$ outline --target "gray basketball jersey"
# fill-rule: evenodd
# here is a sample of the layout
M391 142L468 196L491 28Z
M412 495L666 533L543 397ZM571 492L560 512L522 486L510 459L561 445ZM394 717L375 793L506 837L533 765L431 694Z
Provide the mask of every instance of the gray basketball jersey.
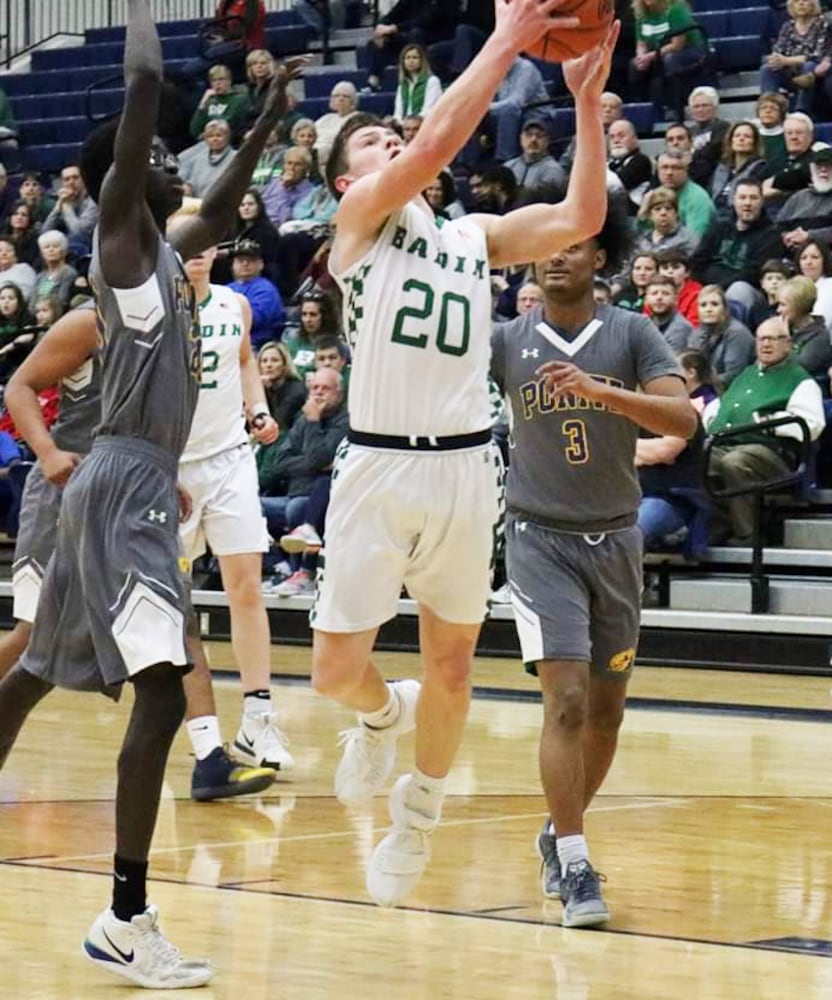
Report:
M51 435L56 445L63 450L84 454L89 452L94 431L100 421L101 415L101 364L99 352L97 351L72 374L61 381L58 388L59 395L57 417L51 428ZM95 311L94 302L77 307L85 311Z
M573 363L595 379L630 391L660 376L681 375L674 354L654 324L647 317L608 306L598 306L594 319L572 338L546 324L541 306L509 323L497 326L492 337L492 373L506 399L510 430L510 456L507 487L508 510L570 531L601 531L631 523L641 496L634 463L638 427L631 421L601 405L569 395L558 399L535 372L542 363L555 360Z
M187 440L198 396L201 373L199 325L194 291L183 270L179 257L160 234L154 273L138 288L113 290L105 281L101 271L97 229L89 275L98 306L102 366L106 373L101 390L102 413L97 435L141 438L163 449L178 460Z

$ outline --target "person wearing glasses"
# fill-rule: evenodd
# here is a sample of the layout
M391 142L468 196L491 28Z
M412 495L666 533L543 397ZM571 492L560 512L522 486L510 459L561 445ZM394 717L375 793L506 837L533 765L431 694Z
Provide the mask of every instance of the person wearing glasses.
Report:
M41 231L58 230L68 236L70 252L81 255L90 254L92 243L92 234L98 220L98 209L94 201L89 195L82 179L78 164L69 164L60 171L60 184L55 205L44 221Z

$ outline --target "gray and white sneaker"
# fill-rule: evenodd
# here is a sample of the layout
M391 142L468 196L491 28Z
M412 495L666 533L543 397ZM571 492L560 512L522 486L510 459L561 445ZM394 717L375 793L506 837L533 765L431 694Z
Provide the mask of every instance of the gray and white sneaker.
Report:
M564 905L564 911L562 923L563 927L585 927L594 926L604 923L610 919L610 913L601 893L600 883L606 880L604 875L596 873L588 860L582 860L567 865L561 879L561 898Z
M400 704L399 717L392 725L382 729L373 729L364 724L359 716L359 725L341 733L339 742L344 748L343 756L336 771L334 783L336 796L343 805L352 806L364 804L383 788L394 768L397 739L415 728L415 711L421 685L415 680L404 680L388 684Z
M556 837L551 820L547 817L535 839L536 852L541 860L540 879L543 893L547 898L560 900L561 896L561 867L557 851Z

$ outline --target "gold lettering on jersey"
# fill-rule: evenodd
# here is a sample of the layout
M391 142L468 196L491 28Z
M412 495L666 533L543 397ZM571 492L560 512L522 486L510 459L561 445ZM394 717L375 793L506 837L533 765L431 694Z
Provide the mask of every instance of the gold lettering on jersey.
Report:
M469 274L480 280L489 280L488 263L485 259L471 259L465 256L457 255L450 257L448 253L442 250L437 250L432 262L442 270L450 270L456 274ZM416 236L408 244L409 234L406 227L397 226L394 231L391 242L393 247L420 258L424 260L428 259L428 243L424 237Z
M602 403L590 401L570 393L558 394L542 378L521 384L518 388L521 412L524 420L531 420L537 415L581 411L615 412L612 408ZM624 388L624 383L619 379L609 376L591 374L590 377L595 381L615 388Z

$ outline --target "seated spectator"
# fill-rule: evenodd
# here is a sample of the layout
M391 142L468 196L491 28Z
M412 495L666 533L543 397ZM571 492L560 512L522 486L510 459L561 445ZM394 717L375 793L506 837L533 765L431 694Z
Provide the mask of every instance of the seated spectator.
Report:
M19 200L12 205L8 220L8 235L14 243L17 259L34 267L38 266L40 262L40 254L37 241L38 227L27 202Z
M249 123L253 124L262 112L265 102L276 68L276 63L270 52L264 48L258 48L248 52L245 62L246 68L247 91L249 107L248 116Z
M267 341L260 349L258 356L258 368L271 415L278 424L282 435L290 430L301 410L306 399L306 388L296 369L288 350L284 344L278 341Z
M596 305L612 305L612 289L609 283L601 277L595 277L593 284L593 299Z
M234 246L232 252L234 281L227 286L247 298L252 311L251 343L256 352L264 342L280 338L285 322L285 312L279 292L273 283L263 276L264 263L260 246L254 240L242 240Z
M763 193L768 203L779 207L790 194L808 186L811 180L809 164L814 136L814 123L807 114L796 112L785 117L783 128L783 134L786 150L786 157L784 161L770 162L771 175L764 180Z
M679 152L685 154L689 163L693 153L693 140L691 131L688 126L681 122L669 124L664 135L664 151Z
M65 309L68 306L72 288L79 273L67 263L68 242L64 234L54 230L46 230L38 238L38 244L42 261L42 268L37 272L33 289L29 297L30 302L48 295L54 295Z
M425 47L450 39L456 26L455 5L443 0L399 0L376 23L373 34L365 50L368 73L367 86L369 90L379 91L384 68L395 61L405 46L415 44Z
M265 32L266 10L263 0L219 0L210 33L207 37L207 44L200 56L188 61L182 72L185 77L200 77L212 63L221 63L234 69L242 66L247 51L266 48L266 36Z
M729 219L733 211L732 197L736 185L743 180L762 180L770 168L763 158L762 141L757 127L752 123L745 121L736 121L729 127L724 139L722 155L712 174L709 191L719 219Z
M785 329L791 337L792 354L813 377L825 377L832 362L832 345L827 325L823 317L813 314L817 295L814 283L808 278L800 275L791 278L782 285L778 293L778 313Z
M183 151L180 157L180 177L189 184L191 194L200 198L215 181L228 167L236 155L236 151L231 147L231 128L224 119L216 119L206 123L202 140Z
M651 280L657 276L658 268L655 254L648 252L639 252L633 259L629 274L625 283L617 289L614 285L613 292L614 305L635 312L643 312L647 288Z
M757 117L756 121L763 145L763 158L772 166L781 162L785 162L787 154L784 133L784 121L788 111L788 100L778 92L762 93L757 101L756 108Z
M78 166L74 164L63 167L60 173L60 184L55 205L41 226L43 231L56 229L66 235L69 241L70 252L74 255L86 255L91 253L93 231L98 221L98 209L92 199L87 195Z
M657 252L656 258L660 274L671 278L677 290L677 311L683 316L695 327L699 325L698 297L702 287L700 283L691 278L689 257L682 251L677 248L671 248Z
M679 353L679 363L682 370L691 403L701 416L708 404L719 396L719 379L711 366L708 358L701 350L689 349Z
M712 201L706 190L690 179L688 165L690 157L686 153L674 151L665 151L659 155L657 167L657 177L660 185L674 190L677 194L679 219L682 225L695 234L697 238L701 239L715 215L715 209Z
M4 285L12 283L17 287L23 296L24 300L28 300L34 287L35 281L35 271L29 264L17 261L15 246L11 236L0 236L0 284Z
M822 316L828 328L832 331L832 251L827 243L811 239L801 247L796 256L796 261L799 273L812 280L815 286L817 295L814 310L816 314Z
M424 122L423 116L418 114L411 114L404 117L401 122L401 133L403 141L407 145L413 140Z
M677 311L678 292L672 279L658 274L648 282L645 297L645 311L652 319L674 352L678 353L686 349L694 328L688 320Z
M781 245L778 231L765 213L761 185L758 181L742 180L735 187L733 196L734 218L725 221L715 220L703 237L691 261L691 269L694 276L705 284L717 284L724 289L728 298L744 317L761 296L756 281L762 265L766 260L777 255Z
M543 304L544 298L544 294L542 288L534 281L526 281L518 288L516 296L516 309L517 315L522 315Z
M695 249L699 241L695 234L680 223L678 211L678 196L673 189L660 186L646 193L638 213L639 221L650 227L636 238L636 251L652 251L656 252L674 247L678 248L689 257Z
M524 109L533 104L548 106L550 100L541 72L531 60L517 56L502 81L490 106L486 122L486 131L495 138L494 158L500 162L508 161L520 154L519 138Z
M622 118L623 100L619 95L610 91L603 92L600 99L601 109L601 118L604 132L607 133L611 124ZM570 173L575 154L575 137L573 136L566 150L561 156L559 161L564 170Z
M444 170L438 176L422 193L435 215L448 219L454 219L459 218L466 214L464 207L457 197L455 181L450 171Z
M620 180L628 196L628 207L631 215L635 215L652 178L652 165L650 159L640 150L638 136L632 123L625 119L619 119L611 124L607 133L608 155L607 166Z
M42 332L46 332L63 314L66 310L57 297L53 294L49 294L35 299L31 311L35 324L40 328Z
M302 297L300 305L299 326L287 329L283 339L299 375L302 379L315 368L315 341L320 335L337 335L338 329L337 318L333 302L328 296L318 292L310 292Z
M329 334L316 336L314 350L314 360L315 372L325 368L333 368L341 375L344 394L348 393L351 370L349 363L349 351L346 343L342 338Z
M0 284L0 385L5 385L9 378L26 357L34 345L36 334L23 294L16 284L6 281Z
M262 508L272 538L281 538L305 520L305 503L320 476L330 477L335 454L348 429L348 417L340 374L332 367L313 372L309 380L309 394L300 414L282 444L279 441L265 449L259 465ZM314 563L304 563L287 581L274 591L280 596L293 596L314 592ZM275 489L281 490L278 495L268 495Z
M747 320L747 325L750 331L754 332L764 320L778 314L778 293L783 284L790 278L794 276L794 269L790 263L782 260L772 258L764 263L760 272L760 287L763 294L761 299L752 306L748 313Z
M818 77L827 74L830 65L823 62L827 47L828 26L818 0L788 0L787 7L789 17L782 25L771 52L764 57L760 72L760 92L788 91L796 95L795 110L807 112L811 110L814 87Z
M399 58L399 68L398 83L394 104L394 117L401 122L408 116L418 115L424 118L439 100L442 94L442 87L440 81L432 72L425 50L419 44L409 44L402 49Z
M316 148L317 134L315 123L310 118L299 118L291 128L290 138L291 145L308 149L311 158L310 179L315 184L322 183L323 179L319 161L318 152Z
M268 135L263 149L252 173L251 185L259 190L263 189L273 180L280 177L282 169L283 158L288 148L283 139L282 127L278 126L271 130Z
M283 159L283 167L281 176L274 179L263 189L262 198L266 213L273 225L278 228L293 217L294 206L312 191L313 186L308 177L311 165L311 157L308 150L302 147L292 147L286 153Z
M730 126L729 122L719 117L719 93L715 88L708 86L699 86L691 92L688 103L692 120L688 123L693 141L693 152L690 164L690 175L693 180L704 187L708 188L713 171L722 154L725 134Z
M11 162L19 147L18 131L9 100L5 92L0 88L0 161L4 161L8 158Z
M823 402L819 385L791 354L791 339L778 316L763 322L756 335L756 361L744 368L721 399L711 403L704 412L703 421L709 434L748 424L755 424L766 418L790 415L802 417L808 425L811 439L816 441L825 427ZM750 430L746 436L712 448L707 473L731 489L747 486L784 475L794 466L789 442L802 436L796 424L787 424L770 430ZM746 545L751 542L753 530L754 500L748 493L716 504L719 518L714 525L713 538L721 541L732 535L734 543Z
M19 190L19 199L27 204L33 219L40 229L42 224L48 216L56 201L45 192L38 174L34 172L27 172L22 178Z
M333 143L336 136L347 119L356 112L358 105L358 93L356 87L349 81L339 81L333 88L330 95L329 106L331 110L317 119L315 125L317 136L314 149L317 151L319 168L323 172Z
M279 237L277 231L266 215L261 193L253 186L244 195L239 206L233 230L228 237L235 245L247 239L259 245L263 260L263 275L276 285L278 284L278 253ZM227 248L229 252L219 252L212 271L212 281L219 284L227 284L233 279L232 268L231 248Z
M810 186L795 192L789 197L778 213L777 222L782 234L783 245L789 250L794 251L811 239L829 242L832 237L832 146L818 144L810 153L809 169L811 180Z
M754 337L742 323L731 315L723 288L717 285L705 285L699 293L699 305L700 325L695 328L689 339L689 347L701 351L707 358L713 370L718 376L723 387L727 388L738 374L747 367L754 355Z
M207 122L220 120L228 123L232 137L240 137L249 120L251 107L248 93L233 91L232 86L232 73L226 66L216 65L211 67L208 73L208 86L202 95L191 119L190 132L192 137L197 140L203 136Z
M559 191L561 199L566 188L567 178L564 170L550 153L550 118L538 112L534 112L526 117L520 135L521 154L506 162L505 166L514 173L520 194L534 191L543 187Z
M328 235L330 225L338 208L338 203L326 185L318 185L312 187L308 193L295 204L291 220L283 224L280 231L282 235L307 232L312 234L316 231L325 229ZM317 247L317 239L310 253Z
M505 164L491 163L483 166L469 176L469 190L474 211L490 214L502 215L513 207L517 194L517 182L513 173Z
M683 109L683 75L701 61L703 56L703 39L700 31L696 30L690 8L685 0L634 0L636 44L636 54L630 64L628 79L631 99L642 101L648 100L660 107L667 106L680 114Z

